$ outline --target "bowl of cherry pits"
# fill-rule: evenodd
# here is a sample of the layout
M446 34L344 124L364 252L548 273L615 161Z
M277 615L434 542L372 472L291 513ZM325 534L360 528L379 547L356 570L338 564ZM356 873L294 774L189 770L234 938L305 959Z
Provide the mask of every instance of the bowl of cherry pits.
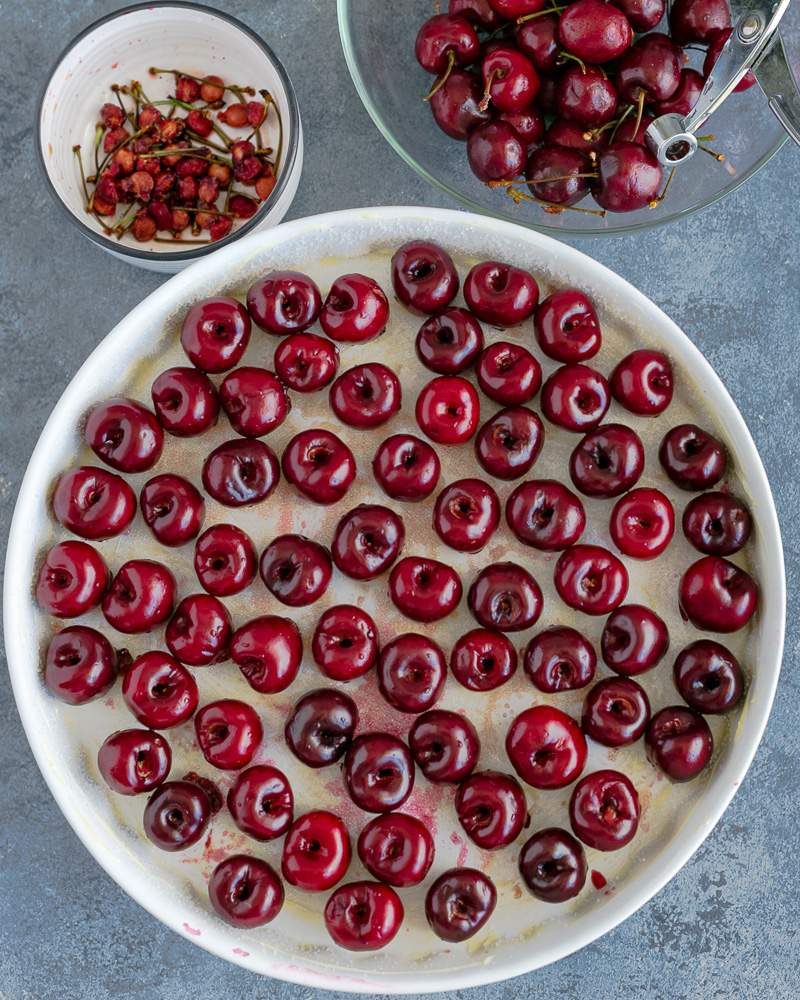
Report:
M4 585L6 642L15 695L32 748L59 806L93 855L132 896L180 934L233 962L286 980L364 992L432 991L477 985L534 969L592 941L639 907L688 860L721 815L746 771L767 720L779 672L785 604L781 543L769 486L750 435L725 389L691 341L639 292L583 254L516 226L442 210L391 208L344 212L295 222L223 249L155 291L108 335L65 391L33 452L12 525Z

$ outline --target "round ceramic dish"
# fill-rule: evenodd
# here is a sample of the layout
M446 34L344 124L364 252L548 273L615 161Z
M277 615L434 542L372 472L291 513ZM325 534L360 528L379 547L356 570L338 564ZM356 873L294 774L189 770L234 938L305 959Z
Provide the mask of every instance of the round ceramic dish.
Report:
M311 986L378 994L450 991L503 979L550 963L596 939L640 907L684 865L719 820L749 766L768 718L780 667L785 609L784 570L778 524L766 476L746 426L722 383L692 343L658 308L619 277L574 249L518 227L460 213L424 208L384 208L350 211L300 220L229 246L162 286L128 315L91 354L54 409L32 456L15 511L6 560L5 635L14 694L36 759L63 813L97 860L129 894L172 929L214 953L258 972ZM325 290L342 271L364 270L390 289L389 259L396 246L411 238L436 239L453 254L462 276L474 259L497 258L531 269L544 289L573 284L594 297L604 332L604 347L596 362L605 372L634 345L660 347L673 359L678 387L667 427L692 417L722 436L731 452L731 487L748 500L757 528L753 539L736 560L751 568L761 587L761 609L750 628L723 639L744 663L748 679L747 699L733 715L710 720L717 745L712 769L688 785L671 785L646 762L641 743L613 752L592 744L587 772L611 763L631 776L645 806L639 833L628 848L609 854L588 851L589 866L606 877L605 888L587 887L572 903L552 907L527 895L515 869L520 841L491 855L466 843L454 815L451 790L427 784L421 776L404 810L421 817L435 834L438 854L426 883L401 893L408 916L396 940L380 953L350 953L333 946L320 917L327 893L304 894L288 888L285 908L270 926L244 933L221 922L209 907L205 881L217 860L243 849L279 865L281 843L258 844L238 832L223 809L203 843L173 855L155 849L141 833L142 798L117 797L102 784L95 762L98 745L109 732L133 724L117 690L82 708L66 707L50 696L39 677L42 652L56 625L35 606L31 585L43 551L64 534L47 509L51 485L62 470L89 456L79 437L83 415L94 402L124 392L146 400L153 375L169 365L183 363L177 332L188 304L213 293L238 294L269 267L306 269ZM325 682L308 659L291 688L276 697L255 696L232 663L195 671L203 702L222 696L249 699L263 717L266 737L258 761L273 761L290 776L298 814L323 807L341 813L354 837L367 818L348 799L337 767L312 772L287 753L281 734L286 713L299 696ZM327 541L340 514L360 502L387 502L368 473L368 457L385 431L358 432L337 428L354 449L362 470L344 504L322 509L306 504L283 482L267 504L233 512L208 501L207 523L236 520L261 547L278 532L301 531ZM485 562L512 556L532 569L545 593L545 610L537 628L556 623L578 625L596 645L603 622L571 612L554 596L551 555L520 549L503 529L478 557L445 550L430 528L432 498L417 507L400 506L408 528L406 550L448 559L467 582ZM484 868L498 885L499 902L492 920L476 937L461 945L448 945L432 935L422 916L424 892L433 877L456 863ZM698 634L677 614L677 580L696 554L679 534L655 565L626 560L631 576L630 600L651 604L668 621L673 645L662 665L641 678L655 709L678 700L670 676L675 652ZM575 716L585 691L541 696L520 669L508 684L485 695L468 692L449 678L440 706L466 710L483 740L480 767L509 770L502 743L510 718L532 703L552 700ZM341 366L376 357L396 368L406 401L390 432L414 429L412 399L429 376L408 346L419 321L393 301L390 327L380 342L344 348ZM137 522L130 531L100 546L112 568L132 553L169 562L182 595L200 590L191 567L193 546L166 551ZM322 604L363 601L385 638L411 627L387 600L385 580L362 585L337 575ZM196 480L206 452L232 434L224 419L202 439L168 440L158 471L176 471ZM393 711L378 697L373 676L352 683L364 730L384 728L404 734L412 720ZM688 498L670 485L652 458L666 424L626 415L613 404L608 420L625 419L642 435L650 462L641 483L665 489L680 511ZM295 396L290 417L269 438L277 452L300 426L334 426L324 392L312 397ZM565 824L569 791L540 793L527 788L532 829ZM227 603L236 624L268 611L284 613L258 582ZM173 777L194 769L210 774L193 744L191 724L167 733L173 748ZM575 437L547 427L548 439L535 475L562 475ZM447 650L472 621L463 607L428 630ZM475 469L471 447L443 453L443 483ZM607 544L608 501L595 501L585 540ZM255 331L244 363L269 365L276 339ZM111 638L136 653L161 644L161 634ZM291 612L306 636L323 607L314 605ZM531 341L530 324L501 335ZM225 790L233 776L214 770L211 776ZM97 611L83 620L109 632ZM365 877L355 859L346 879ZM148 473L132 479L138 489ZM487 327L490 341L502 334Z
M69 219L96 245L120 258L146 269L174 273L192 262L255 231L278 224L287 212L296 192L302 168L303 141L299 110L293 86L284 68L265 41L244 24L224 12L195 3L183 3L178 0L157 0L121 9L96 20L67 45L51 73L42 96L37 124L37 148L50 191ZM72 147L78 142L85 151L93 147L96 109L109 97L111 84L138 79L146 82L149 66L174 67L204 75L217 74L226 81L247 82L270 90L281 113L283 139L277 182L265 206L250 219L239 224L222 240L181 250L153 242L139 243L107 237L94 217L85 211L79 172Z

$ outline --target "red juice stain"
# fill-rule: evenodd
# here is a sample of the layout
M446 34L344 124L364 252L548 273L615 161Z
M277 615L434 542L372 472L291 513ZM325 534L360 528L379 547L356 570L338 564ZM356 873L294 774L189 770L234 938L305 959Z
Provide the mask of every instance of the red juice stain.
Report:
M591 870L591 881L596 890L602 890L607 884L607 880L598 870Z

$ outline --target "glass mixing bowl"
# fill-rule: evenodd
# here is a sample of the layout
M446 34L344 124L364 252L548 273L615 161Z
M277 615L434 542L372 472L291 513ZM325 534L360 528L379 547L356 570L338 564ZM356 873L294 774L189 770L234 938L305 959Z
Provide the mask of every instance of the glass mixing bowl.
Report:
M414 43L419 26L434 12L432 0L401 0L395 4L370 0L338 0L339 29L347 63L358 93L372 119L396 152L423 177L456 199L465 208L553 234L594 236L627 233L671 222L715 202L739 186L769 160L785 142L786 134L767 106L766 99L758 86L730 97L702 130L715 136L711 146L725 155L724 163L700 152L677 170L665 199L655 208L601 217L568 210L552 215L541 205L525 201L516 205L503 189L490 189L473 175L467 162L465 144L451 139L438 128L423 97L433 80L414 59ZM790 52L798 52L800 18L790 9L781 28ZM690 65L700 68L705 51L690 52ZM580 206L596 207L589 197Z

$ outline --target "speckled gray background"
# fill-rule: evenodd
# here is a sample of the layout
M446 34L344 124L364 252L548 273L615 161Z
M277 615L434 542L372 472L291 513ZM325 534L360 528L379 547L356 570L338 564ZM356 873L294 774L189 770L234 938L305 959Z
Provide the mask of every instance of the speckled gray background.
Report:
M788 574L789 616L783 675L767 733L746 780L717 829L686 868L646 907L596 944L546 970L480 991L487 998L662 1000L793 999L800 995L800 871L800 727L798 723L800 516L798 413L800 409L800 206L797 201L800 150L786 147L764 170L726 201L678 225L634 237L577 244L649 294L701 347L729 388L753 433L770 477L782 524ZM2 128L0 320L0 532L6 537L17 488L36 438L61 391L90 350L120 318L163 280L116 261L90 246L55 210L38 174L33 145L35 102L50 65L71 34L118 4L27 0L0 4L0 124ZM315 992L264 980L212 957L169 931L126 897L91 858L58 812L32 759L2 668L0 691L0 999L37 1000L261 998L298 1000ZM334 0L264 0L230 3L220 5L262 32L288 66L297 88L307 136L305 171L289 217L368 204L450 204L402 164L376 132L351 85L337 39Z

